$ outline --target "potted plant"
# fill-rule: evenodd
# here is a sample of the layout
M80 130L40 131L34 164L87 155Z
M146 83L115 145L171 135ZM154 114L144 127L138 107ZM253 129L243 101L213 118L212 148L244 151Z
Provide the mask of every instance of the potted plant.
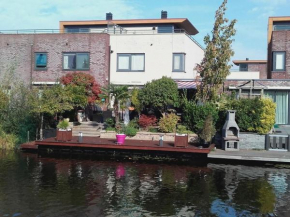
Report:
M117 144L124 144L126 136L131 137L135 136L137 133L138 131L139 130L131 126L125 126L122 124L120 124L116 126L116 130L117 132L116 136Z
M72 129L68 128L69 126L69 122L66 120L62 120L62 122L61 120L57 126L57 131L56 140L59 141L68 141L72 140Z
M123 124L120 124L116 125L116 130L117 134L116 135L117 144L121 144L120 145L124 144L126 136L124 126Z

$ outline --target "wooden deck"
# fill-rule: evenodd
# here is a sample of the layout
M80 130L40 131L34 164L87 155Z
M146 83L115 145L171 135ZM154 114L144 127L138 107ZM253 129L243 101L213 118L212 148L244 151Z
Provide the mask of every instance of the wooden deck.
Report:
M126 140L123 145L116 144L116 139L103 139L96 137L83 137L82 142L78 142L78 137L73 137L72 141L64 142L56 141L55 138L51 138L45 139L41 141L35 141L33 145L31 144L25 144L21 145L22 150L28 149L39 148L39 149L47 147L51 148L76 149L84 149L107 150L139 151L156 152L182 153L184 154L188 153L195 154L208 154L213 147L205 148L200 148L195 146L191 144L186 148L182 147L174 147L174 142L163 141L163 145L161 148L159 145L159 141L137 140Z

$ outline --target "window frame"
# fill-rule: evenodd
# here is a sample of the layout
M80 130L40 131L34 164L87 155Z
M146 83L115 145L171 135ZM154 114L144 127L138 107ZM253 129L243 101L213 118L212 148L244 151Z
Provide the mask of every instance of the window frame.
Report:
M184 53L173 53L172 58L172 72L185 72L185 58L186 54ZM180 62L180 66L182 66L181 69L174 69L174 57L176 56L180 56L182 57L182 61Z
M272 54L272 68L271 66L272 72L285 72L286 70L286 52L284 51L273 51ZM283 69L276 69L276 54L283 54Z
M90 52L62 52L62 70L65 71L89 71L90 69ZM76 68L74 69L65 69L64 66L64 56L67 54L75 54L76 56ZM88 56L88 68L82 69L78 69L77 66L77 55L79 54L87 54Z
M145 72L145 53L117 53L117 62L116 69L117 67L116 71L119 72ZM132 70L132 56L134 56L135 55L142 55L144 57L143 60L143 70ZM129 58L129 65L128 69L119 69L119 56L128 56Z
M34 70L41 71L46 71L48 67L47 68L48 64L48 53L46 52L34 52ZM46 55L46 66L44 67L37 67L37 55L40 55L38 54L42 54Z

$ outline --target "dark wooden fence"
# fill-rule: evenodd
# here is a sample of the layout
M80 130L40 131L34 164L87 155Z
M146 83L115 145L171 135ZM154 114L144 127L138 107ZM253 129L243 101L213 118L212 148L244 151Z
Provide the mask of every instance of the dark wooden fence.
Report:
M266 150L281 150L290 151L290 135L285 135L273 134L270 134L266 135Z

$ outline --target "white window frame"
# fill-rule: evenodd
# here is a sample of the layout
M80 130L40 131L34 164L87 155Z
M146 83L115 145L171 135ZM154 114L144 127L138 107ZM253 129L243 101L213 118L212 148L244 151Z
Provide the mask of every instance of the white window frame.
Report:
M175 72L185 72L185 53L173 53L172 58L172 71ZM175 61L175 56L177 56L181 57L181 60L179 64L180 64L179 67L179 69L175 69L175 63L174 59Z
M143 53L117 53L117 72L144 72L145 70L145 54ZM141 70L133 70L132 67L132 57L135 56L143 56L143 69ZM119 66L119 57L123 57L122 56L124 57L125 56L129 58L129 64L128 69L120 69Z
M284 51L273 51L272 54L272 71L286 71L286 52ZM277 61L276 63L277 59L277 55L279 54L283 56L282 59L283 63L282 61L282 67L284 68L280 69L277 69L277 63L276 65Z

